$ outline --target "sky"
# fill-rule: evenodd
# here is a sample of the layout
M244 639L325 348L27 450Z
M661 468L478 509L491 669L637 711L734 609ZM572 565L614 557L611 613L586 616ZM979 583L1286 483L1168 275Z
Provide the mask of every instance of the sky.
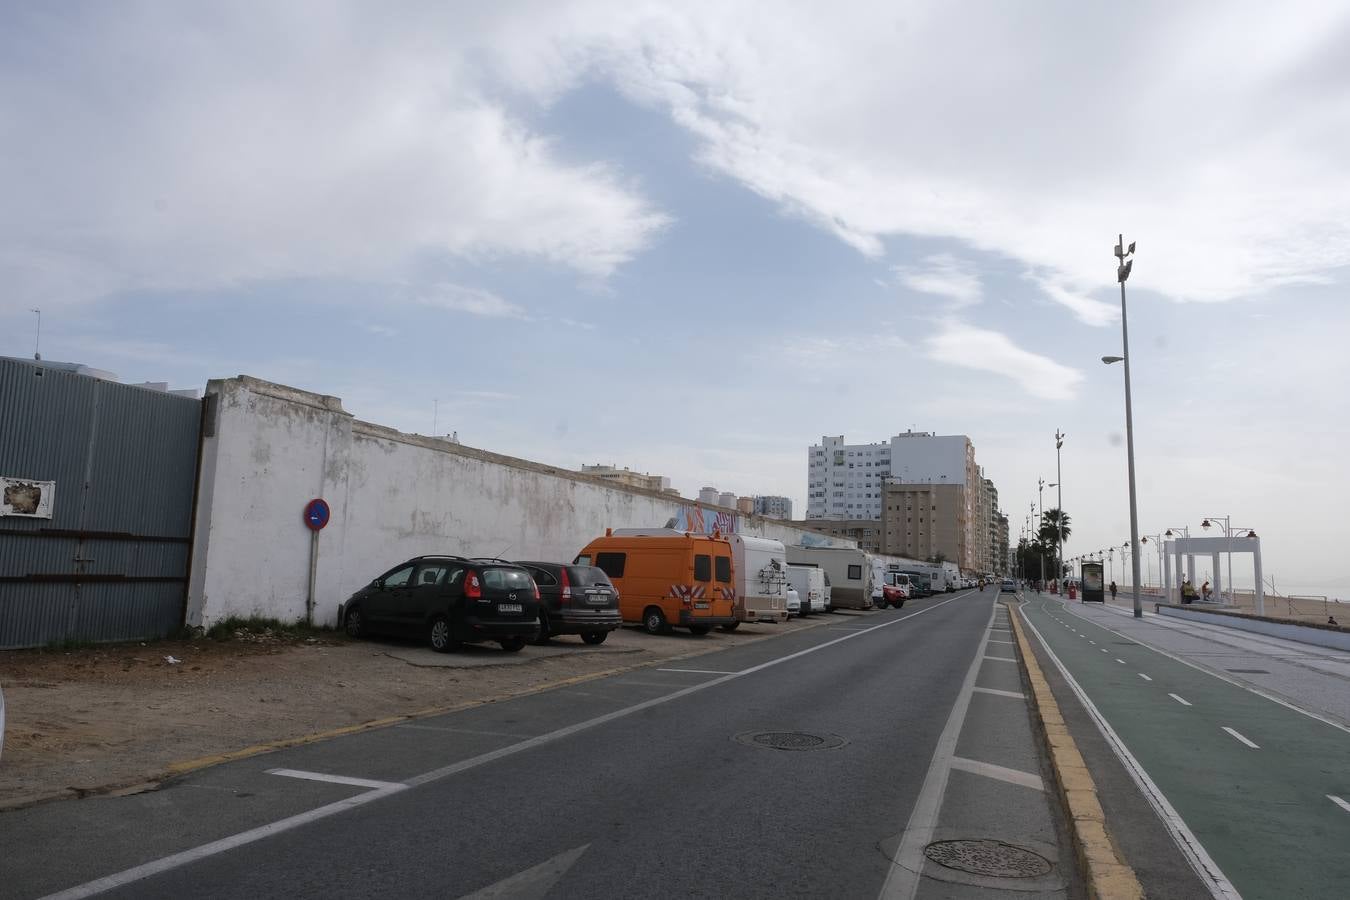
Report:
M1112 249L1120 233L1139 247L1127 287L1140 531L1150 535L1222 514L1262 535L1266 571L1283 591L1350 594L1346 479L1350 224L1350 8L1341 3L989 3L509 2L502 3L128 3L6 4L0 20L0 355L31 356L40 308L42 355L199 390L209 378L246 374L338 396L358 418L556 465L613 464L668 476L686 497L706 484L739 494L786 494L805 510L807 447L827 434L875 442L907 429L969 435L1017 536L1042 480L1057 481L1054 433L1063 430L1063 504L1073 521L1066 557L1129 539L1122 370L1098 359L1121 354L1120 298Z

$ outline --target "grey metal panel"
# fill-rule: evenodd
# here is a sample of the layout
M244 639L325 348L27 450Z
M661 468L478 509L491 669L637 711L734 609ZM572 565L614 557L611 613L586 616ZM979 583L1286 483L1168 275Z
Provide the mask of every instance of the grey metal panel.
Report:
M31 646L62 640L107 641L164 636L181 626L200 426L200 401L98 379L19 360L0 360L0 471L2 475L57 482L52 520L0 517L0 530L32 532L63 530L178 539L174 541L118 540L95 536L32 536L0 533L0 577L104 575L180 579L176 581L112 583L0 582L0 648Z

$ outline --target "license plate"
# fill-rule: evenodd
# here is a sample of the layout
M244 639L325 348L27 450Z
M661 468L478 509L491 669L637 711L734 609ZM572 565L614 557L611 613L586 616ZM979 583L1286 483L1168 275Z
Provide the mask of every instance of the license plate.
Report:
M514 603L499 603L497 607L498 612L502 614L519 614L523 612L523 608L522 604Z
M593 594L587 596L587 603L594 605L607 605L609 602L609 595L605 594L597 595Z
M709 602L695 602L694 608L699 609L709 609Z

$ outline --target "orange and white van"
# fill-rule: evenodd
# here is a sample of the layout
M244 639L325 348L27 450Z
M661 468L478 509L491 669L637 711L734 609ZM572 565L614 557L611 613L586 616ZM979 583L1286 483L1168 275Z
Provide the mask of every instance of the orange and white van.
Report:
M596 566L605 572L618 591L620 612L625 623L641 623L650 634L667 633L672 626L686 627L694 634L706 634L713 626L732 625L738 621L734 612L736 597L731 543L719 534L705 535L662 529L607 529L605 536L592 540L578 555L573 564Z

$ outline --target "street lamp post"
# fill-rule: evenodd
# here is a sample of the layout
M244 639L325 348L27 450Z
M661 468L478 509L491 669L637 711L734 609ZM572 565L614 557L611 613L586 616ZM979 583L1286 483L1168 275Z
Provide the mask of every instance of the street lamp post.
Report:
M1062 568L1062 547L1064 514L1062 502L1062 470L1060 452L1066 435L1057 428L1056 436L1057 481L1055 485L1057 492L1058 519L1056 524L1057 532L1057 566ZM1057 572L1057 578L1062 574Z
M1231 566L1232 558L1232 533L1230 516L1209 516L1204 519L1201 524L1202 529L1208 529L1211 525L1210 519L1222 519L1226 539L1227 553L1227 583L1228 593L1230 598L1235 596L1232 580L1232 570Z
M1181 599L1182 575L1182 559L1184 555L1186 565L1185 568L1187 577L1192 579L1195 575L1195 566L1193 554L1177 554L1177 574L1176 581L1179 593L1179 599ZM1174 528L1169 527L1164 533L1164 537L1174 537L1179 533L1182 538L1190 539L1189 526L1179 526ZM1170 603L1170 592L1165 599Z
M1130 356L1128 344L1128 332L1125 284L1131 272L1136 243L1132 241L1126 249L1122 233L1113 252L1118 260L1117 276L1121 294L1122 326L1122 357L1102 357L1103 362L1109 364L1119 361L1124 362L1124 376L1127 452L1128 487L1131 528L1130 541L1132 550L1137 548L1139 541L1132 415ZM1134 618L1142 618L1142 603L1139 586L1140 578L1140 565L1138 552L1131 552L1133 612Z

